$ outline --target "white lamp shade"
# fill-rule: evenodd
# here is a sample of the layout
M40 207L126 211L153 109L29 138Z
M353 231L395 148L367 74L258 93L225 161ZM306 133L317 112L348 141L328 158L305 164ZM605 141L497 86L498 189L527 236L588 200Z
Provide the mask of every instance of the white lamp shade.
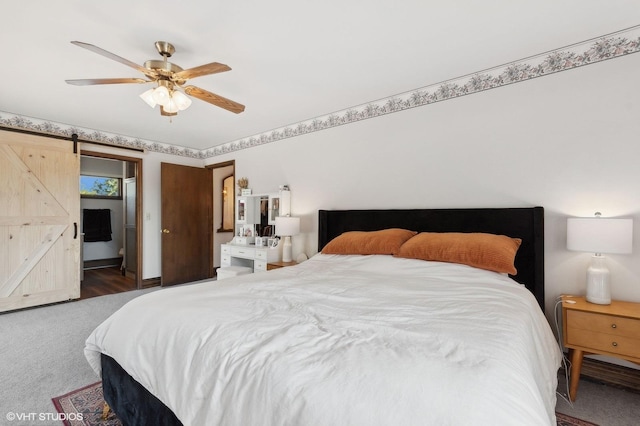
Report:
M166 112L171 114L179 112L179 108L173 97L170 97L169 100L163 107L165 111Z
M192 101L188 96L179 91L174 91L172 95L172 98L176 105L179 110L184 110L186 109L191 105Z
M567 221L567 250L597 253L622 254L628 254L632 252L632 245L633 223L632 219L590 218L569 218Z
M164 86L160 86L153 90L153 99L156 103L160 105L165 106L169 103L170 99L170 94L168 89Z
M296 217L284 216L277 216L275 222L276 234L282 236L290 236L297 235L300 231L300 218Z
M156 105L153 95L155 89L153 88L146 91L139 96L151 107L154 108Z

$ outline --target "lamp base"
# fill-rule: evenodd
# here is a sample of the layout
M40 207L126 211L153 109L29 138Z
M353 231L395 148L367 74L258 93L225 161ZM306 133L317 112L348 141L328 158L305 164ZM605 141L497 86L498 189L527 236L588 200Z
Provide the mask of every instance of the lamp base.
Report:
M292 249L291 238L290 236L286 236L284 237L283 248L283 254L282 261L285 262L291 262L292 260Z
M598 255L594 255L592 258L591 263L587 271L587 287L586 300L591 303L605 305L611 304L610 285L610 273L606 265L604 256Z

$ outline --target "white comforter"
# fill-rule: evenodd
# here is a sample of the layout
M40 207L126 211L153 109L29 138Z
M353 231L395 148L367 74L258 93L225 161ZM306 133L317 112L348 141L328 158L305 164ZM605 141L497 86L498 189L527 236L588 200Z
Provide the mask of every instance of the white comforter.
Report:
M561 354L548 324L531 293L504 275L460 265L380 256L318 255L299 265L263 273L160 290L132 300L103 323L87 338L85 354L92 367L100 375L100 351L114 358L134 378L169 407L185 425L294 425L555 425L555 391Z

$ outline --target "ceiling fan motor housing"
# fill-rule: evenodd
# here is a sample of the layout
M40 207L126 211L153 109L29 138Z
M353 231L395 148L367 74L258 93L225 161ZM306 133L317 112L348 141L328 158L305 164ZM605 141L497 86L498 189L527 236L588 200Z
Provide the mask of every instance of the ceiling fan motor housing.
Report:
M148 60L144 62L144 67L148 69L156 70L162 75L167 77L171 76L172 73L176 73L184 70L179 66L170 62L166 62L162 60Z

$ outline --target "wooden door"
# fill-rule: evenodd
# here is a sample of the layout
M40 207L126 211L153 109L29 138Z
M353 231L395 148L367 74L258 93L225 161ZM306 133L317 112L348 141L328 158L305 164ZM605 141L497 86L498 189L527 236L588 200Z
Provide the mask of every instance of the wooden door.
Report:
M161 163L161 213L162 217L161 260L161 285L166 286L213 277L212 232L213 177L211 169L183 166L167 163Z
M73 142L6 131L0 131L0 241L0 311L6 311L73 299L80 298L80 243L78 226L80 213L79 178L81 157L73 152Z

